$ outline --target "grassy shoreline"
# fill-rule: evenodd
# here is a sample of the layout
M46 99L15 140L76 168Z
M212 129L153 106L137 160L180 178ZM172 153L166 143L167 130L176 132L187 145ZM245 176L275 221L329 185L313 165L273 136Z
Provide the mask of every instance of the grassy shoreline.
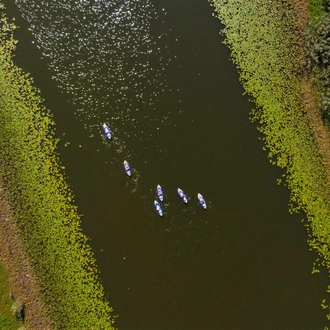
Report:
M21 324L14 314L13 316L11 309L12 307L12 300L10 297L12 293L10 290L8 275L8 273L4 265L0 262L0 329L5 330L17 330Z
M264 145L271 163L282 168L285 172L281 180L290 190L289 211L294 212L303 211L307 218L306 226L309 234L309 246L321 256L320 263L330 270L330 172L327 166L330 162L329 153L330 148L329 136L322 123L319 109L317 108L316 97L312 84L304 66L305 60L304 48L305 34L309 18L307 1L292 0L286 1L269 1L257 0L250 2L239 0L211 0L218 17L225 26L222 32L225 36L225 43L231 50L232 58L239 71L242 84L247 94L252 96L256 106L252 113L252 119L259 123L258 128L263 134ZM321 307L329 309L324 300Z
M0 257L1 261L6 268L4 275L8 272L7 285L7 293L10 288L12 299L11 303L18 302L22 303L24 307L24 328L34 330L44 330L53 329L52 324L45 306L45 303L34 275L34 271L31 265L30 260L26 252L15 221L12 216L9 204L6 200L4 190L2 189L3 183L0 179ZM19 328L13 326L20 323L16 319L16 323L12 322L13 327L7 330L15 330ZM7 309L2 309L7 315L12 312ZM0 322L0 329L7 329L1 324Z
M39 90L34 87L32 79L13 64L12 59L17 41L12 37L16 26L10 22L2 12L0 24L0 124L2 129L0 136L0 172L3 179L6 198L11 208L11 214L17 226L19 238L22 242L34 271L37 286L40 290L48 314L51 318L54 328L67 329L112 329L113 320L111 308L105 298L104 290L100 282L95 259L86 237L82 232L79 214L71 191L64 179L64 169L59 160L56 150L57 142L54 137L54 123L50 113L43 105Z

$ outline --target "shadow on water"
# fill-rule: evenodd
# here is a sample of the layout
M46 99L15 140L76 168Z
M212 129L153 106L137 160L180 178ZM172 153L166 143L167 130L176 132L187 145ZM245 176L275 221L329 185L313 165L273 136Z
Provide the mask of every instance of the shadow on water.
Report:
M32 75L57 123L57 135L61 137L60 152L83 219L84 231L90 238L101 272L101 278L111 305L119 315L115 325L120 328L144 328L165 329L202 328L301 329L325 327L326 317L319 305L325 296L328 278L325 270L314 276L310 275L315 255L308 252L306 231L301 222L302 215L288 215L288 192L286 188L276 186L276 180L281 174L280 170L269 165L256 129L248 120L248 112L252 106L242 94L236 70L229 60L229 52L218 33L222 25L211 16L212 12L207 1L195 0L165 1L156 0L78 1L6 1L8 12L17 18L19 42L16 63ZM163 205L164 217L160 218L153 209L156 184L161 184L165 194ZM113 141L105 141L101 125L105 122L109 124L114 134ZM205 212L197 203L197 192L203 193L209 208ZM133 170L132 179L126 176L123 167L123 159L128 160ZM177 195L178 186L189 196L188 205L183 204Z

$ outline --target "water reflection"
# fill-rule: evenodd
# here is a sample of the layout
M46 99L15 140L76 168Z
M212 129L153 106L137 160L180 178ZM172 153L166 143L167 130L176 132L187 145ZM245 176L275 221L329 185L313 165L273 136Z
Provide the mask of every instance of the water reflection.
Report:
M163 24L166 13L164 9L158 13L149 0L99 0L89 1L85 0L75 1L71 0L47 1L15 0L23 16L29 23L34 41L46 59L53 76L61 90L69 95L69 99L73 104L75 113L89 131L90 136L100 132L100 123L109 122L116 134L116 122L125 123L128 131L135 135L140 121L155 120L155 103L159 94L166 88L166 79L164 71L170 60L169 53L164 45L160 45L159 39L168 38L165 27L159 29L160 33L156 36L153 28ZM164 122L167 118L166 113L157 114L159 121Z

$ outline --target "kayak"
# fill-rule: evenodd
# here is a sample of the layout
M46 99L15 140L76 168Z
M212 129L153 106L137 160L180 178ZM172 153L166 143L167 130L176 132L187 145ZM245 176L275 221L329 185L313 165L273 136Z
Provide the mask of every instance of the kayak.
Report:
M124 169L127 175L130 177L132 173L131 168L129 163L125 160L124 163Z
M157 185L156 192L157 195L160 201L163 201L164 197L163 191L161 186L159 185Z
M163 216L163 213L162 208L160 204L160 203L155 200L154 203L154 205L155 209L159 216Z
M186 195L179 187L178 189L178 194L181 199L184 203L188 203L188 200Z
M109 127L104 123L103 126L104 133L106 137L107 137L110 141L112 137L112 133Z
M198 196L197 194L199 204L205 209L206 209L206 202L202 195L199 193L198 192Z

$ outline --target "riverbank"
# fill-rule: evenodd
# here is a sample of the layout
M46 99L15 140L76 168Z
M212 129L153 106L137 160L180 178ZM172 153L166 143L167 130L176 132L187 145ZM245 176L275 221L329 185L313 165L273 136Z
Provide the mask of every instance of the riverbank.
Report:
M52 323L47 313L46 307L39 288L30 262L22 242L22 238L20 237L18 228L11 214L9 203L5 198L5 194L3 188L3 182L0 181L0 260L4 264L9 275L8 282L9 282L12 295L14 301L21 301L24 305L24 328L34 330L41 330L52 329Z
M0 101L1 105L0 120L1 131L0 136L0 171L7 204L3 204L3 246L8 245L9 250L4 250L3 258L17 287L16 292L21 294L29 314L29 321L44 330L51 326L57 329L113 329L112 309L105 298L104 290L100 282L95 258L88 243L88 238L82 233L80 216L74 203L74 197L65 180L64 168L61 164L57 152L57 142L55 138L55 124L49 111L44 106L38 89L34 87L31 77L15 66L12 59L17 42L13 35L16 28L15 23L10 23L3 12L0 21ZM43 321L33 321L33 315L43 316ZM35 300L37 304L32 307L29 299ZM14 257L16 261L10 261L9 256Z
M3 263L0 260L0 330L16 330L20 328L22 324L21 321L15 312L13 314L13 308L22 306L19 301L13 302L12 295L11 286L9 282L9 275ZM22 330L24 329L19 329Z
M264 136L263 141L271 163L283 169L283 177L278 180L289 188L290 194L289 211L294 212L303 211L302 216L308 220L303 220L309 234L309 246L321 256L321 261L316 263L330 269L330 155L329 133L323 124L314 85L314 77L309 75L305 67L305 59L304 46L309 19L309 2L300 0L266 2L257 0L252 3L239 0L230 1L214 0L215 11L225 27L222 31L226 38L226 43L231 50L233 62L237 65L242 84L247 93L252 96L256 107L252 112L252 120L258 121L258 129ZM322 301L323 308L330 308Z
M305 70L301 81L303 102L305 104L307 116L312 128L323 163L324 168L327 175L327 180L330 181L330 132L322 119L319 103L319 96L317 95L315 83L316 78ZM299 25L299 32L301 43L301 47L303 50L305 46L304 44L306 40L306 31L308 31L310 22L312 19L311 13L315 11L320 12L322 5L317 5L317 8L312 9L308 0L295 0L297 22Z
M322 119L317 92L316 93L315 77L304 70L301 81L302 99L306 109L306 114L314 135L319 153L320 154L327 179L330 183L330 132L327 128ZM301 49L303 50L305 46L304 43L306 40L306 32L309 27L309 23L311 19L309 2L305 0L295 0L297 23L299 27L299 38L301 41Z

